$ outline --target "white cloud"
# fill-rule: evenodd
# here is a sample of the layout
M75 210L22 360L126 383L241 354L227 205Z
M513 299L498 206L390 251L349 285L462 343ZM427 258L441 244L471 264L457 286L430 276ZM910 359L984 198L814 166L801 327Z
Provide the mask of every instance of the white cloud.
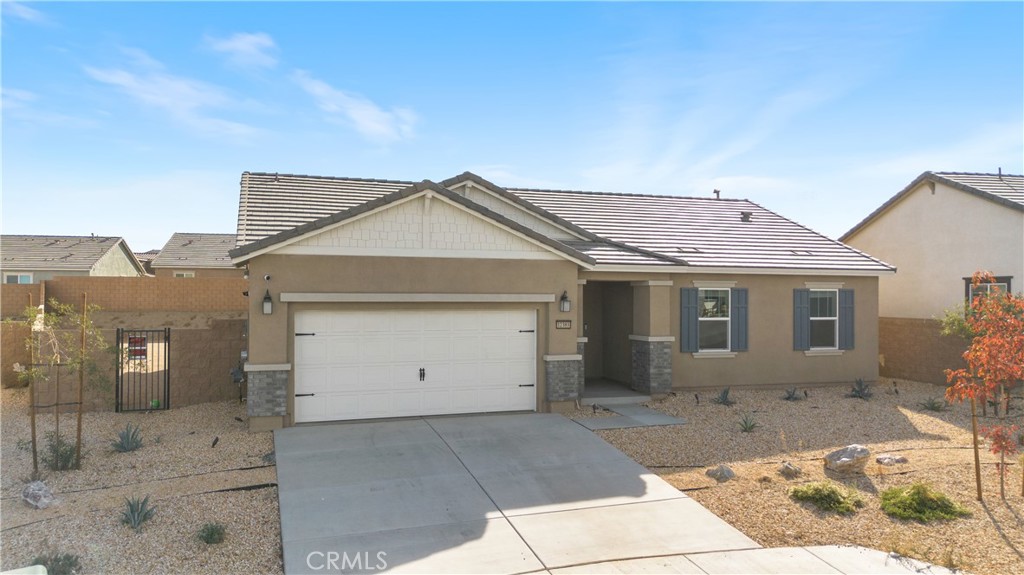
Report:
M499 186L512 188L564 189L569 186L550 180L540 179L523 176L517 172L513 166L502 164L489 164L472 166L466 169Z
M417 116L410 108L396 107L386 110L364 96L337 89L323 81L312 77L307 71L297 70L292 75L292 80L316 100L318 107L326 113L329 120L352 126L358 132L366 138L381 145L413 138Z
M6 15L10 15L22 20L37 24L46 24L51 22L46 14L38 10L31 8L23 3L19 2L4 1L0 3L2 6L2 12Z
M0 91L0 95L2 95L2 109L7 110L26 107L29 102L35 101L37 97L34 93L24 90L4 87Z
M194 79L167 73L160 62L150 57L144 52L129 48L126 52L139 70L116 68L103 69L87 66L83 70L94 80L116 88L140 103L165 111L175 119L193 130L207 135L243 138L255 135L259 130L246 124L215 117L208 113L207 109L224 109L238 104L222 88Z
M277 47L272 37L265 33L237 33L225 38L205 37L205 43L211 50L226 55L228 65L242 69L251 69L274 68L277 63L277 58L272 54Z

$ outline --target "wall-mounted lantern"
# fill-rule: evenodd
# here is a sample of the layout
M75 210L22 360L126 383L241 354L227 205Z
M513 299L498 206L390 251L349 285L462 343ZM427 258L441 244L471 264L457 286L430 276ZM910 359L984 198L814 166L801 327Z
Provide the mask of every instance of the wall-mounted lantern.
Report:
M560 311L563 312L567 312L571 311L572 306L571 301L568 296L567 291L563 291L563 293L559 301Z
M273 301L268 288L262 301L263 311L263 315L271 315L273 310Z

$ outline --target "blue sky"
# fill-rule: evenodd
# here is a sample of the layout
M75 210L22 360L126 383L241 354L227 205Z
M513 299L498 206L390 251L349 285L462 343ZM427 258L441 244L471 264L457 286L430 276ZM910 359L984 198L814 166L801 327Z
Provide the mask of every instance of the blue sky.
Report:
M6 3L2 4L3 233L123 235L136 252L161 247L173 232L235 232L240 173L250 171L435 181L469 170L504 186L709 196L716 187L727 197L747 198L835 238L925 170L1024 173L1024 3L499 3Z

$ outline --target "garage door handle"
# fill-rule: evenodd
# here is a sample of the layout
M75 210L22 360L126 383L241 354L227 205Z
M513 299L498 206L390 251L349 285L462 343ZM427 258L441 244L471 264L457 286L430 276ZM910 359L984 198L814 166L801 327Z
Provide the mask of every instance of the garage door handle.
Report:
M517 387L535 387L535 384L521 384Z
M313 393L307 393L305 394L295 394L295 397L300 397L315 396L315 394Z
M425 368L420 368L419 371L419 381L424 381L425 379Z
M296 333L295 336L314 336L317 334L313 333Z
M519 333L535 333L535 330L531 330L518 330Z

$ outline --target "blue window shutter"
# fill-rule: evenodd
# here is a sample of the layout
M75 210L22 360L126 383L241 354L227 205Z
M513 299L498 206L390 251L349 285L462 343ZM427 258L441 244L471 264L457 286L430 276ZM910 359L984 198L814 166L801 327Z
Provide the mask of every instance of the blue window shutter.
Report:
M731 290L731 308L730 312L731 334L730 351L747 351L748 347L748 292L747 288L735 288Z
M699 343L698 334L698 288L681 288L681 352L697 352Z
M854 315L854 290L850 289L840 289L838 292L839 297L838 302L839 339L838 344L838 348L842 350L854 349L855 322Z
M810 289L794 289L794 311L793 346L795 350L810 350Z

